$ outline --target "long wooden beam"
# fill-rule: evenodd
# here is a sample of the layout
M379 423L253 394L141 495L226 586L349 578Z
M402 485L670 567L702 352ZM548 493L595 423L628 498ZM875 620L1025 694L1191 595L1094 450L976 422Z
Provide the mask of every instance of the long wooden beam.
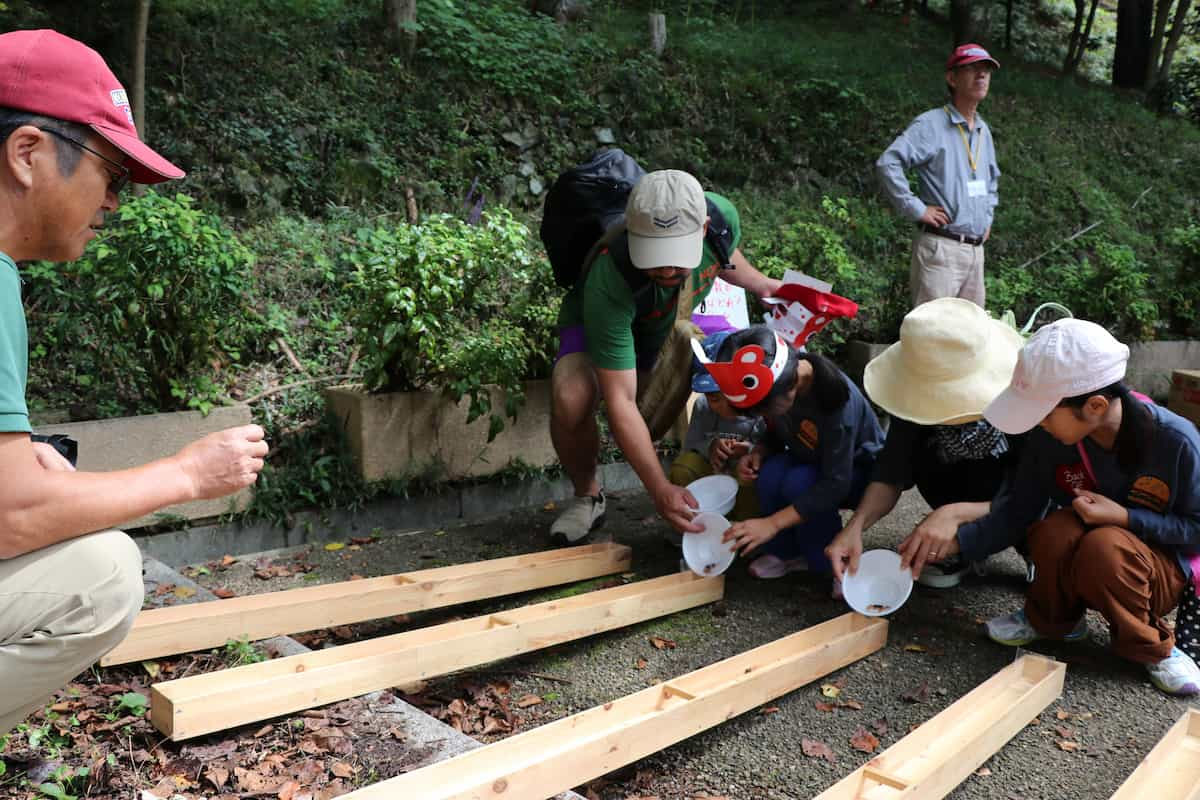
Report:
M491 598L630 570L631 548L613 542L573 547L368 579L301 588L216 601L141 611L125 640L100 660L102 665L118 664L215 647L243 637L255 640Z
M156 684L151 689L151 721L160 731L177 741L462 669L626 626L720 599L723 595L723 578L700 578L688 572L668 576L483 616L309 653Z
M1061 694L1066 669L1064 664L1040 656L1026 655L998 672L958 701L910 733L884 752L819 795L815 800L935 800L949 793Z
M1120 788L1111 796L1111 800L1196 800L1200 799L1200 710L1192 708L1187 711L1150 752Z
M887 623L882 619L848 614L667 682L450 759L352 792L345 800L376 800L419 797L423 800L480 800L488 797L506 800L542 800L681 741L879 650L886 643Z

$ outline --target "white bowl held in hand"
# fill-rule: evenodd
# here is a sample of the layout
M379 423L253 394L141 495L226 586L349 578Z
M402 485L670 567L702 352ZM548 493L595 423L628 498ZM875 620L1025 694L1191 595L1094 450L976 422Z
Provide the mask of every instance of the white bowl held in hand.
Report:
M847 569L844 575L842 587L845 599L852 609L865 616L881 616L889 614L904 604L911 593L913 581L911 571L901 569L901 559L898 553L890 550L877 549L862 553L857 571L852 576Z
M699 512L712 512L722 515L727 514L734 506L739 486L735 477L723 474L715 474L698 479L687 485L687 489L699 503Z
M730 522L720 514L709 512L699 512L693 518L693 522L703 526L705 531L696 533L684 532L682 542L682 550L684 559L690 569L699 576L706 577L722 574L732 563L735 557L733 542L722 542L723 535L730 526Z

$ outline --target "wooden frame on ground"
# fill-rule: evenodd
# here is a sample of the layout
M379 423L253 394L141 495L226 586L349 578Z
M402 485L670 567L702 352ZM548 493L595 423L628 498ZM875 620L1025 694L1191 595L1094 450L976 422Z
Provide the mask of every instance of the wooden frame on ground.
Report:
M700 578L689 572L677 574L366 641L158 684L151 688L151 721L160 731L176 741L408 683L608 631L718 600L723 596L724 577Z
M656 686L461 755L344 795L347 800L372 800L401 797L443 800L499 798L506 800L541 800L607 773L703 731L879 650L886 643L887 621L851 613L845 615Z
M1200 796L1200 710L1189 708L1156 745L1118 790L1111 796L1111 800L1144 800L1149 797L1158 800L1197 800Z
M949 793L1061 694L1066 670L1065 664L1035 655L1024 655L857 770L819 795L814 800L935 800Z
M481 600L626 571L631 567L631 548L613 543L600 543L379 577L143 611L122 643L100 660L103 666L132 662L214 647L242 638L260 639Z

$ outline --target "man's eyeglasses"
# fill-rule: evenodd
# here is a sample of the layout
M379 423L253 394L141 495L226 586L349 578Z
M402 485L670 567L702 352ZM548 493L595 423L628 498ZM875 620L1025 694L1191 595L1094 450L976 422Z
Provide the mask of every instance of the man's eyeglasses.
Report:
M120 193L130 181L131 174L128 168L121 164L110 159L79 141L58 131L51 128L38 128L41 130L52 135L57 138L94 155L111 166L118 172L111 178L107 189L115 195L119 195Z

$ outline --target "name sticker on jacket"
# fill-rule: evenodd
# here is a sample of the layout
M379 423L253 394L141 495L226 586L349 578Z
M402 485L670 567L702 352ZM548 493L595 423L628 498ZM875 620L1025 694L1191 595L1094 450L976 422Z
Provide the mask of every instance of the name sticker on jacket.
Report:
M819 443L819 431L814 421L808 419L804 419L799 426L797 436L800 442L807 448L811 450L816 450Z
M1097 487L1089 476L1087 470L1081 462L1073 465L1059 465L1056 469L1055 481L1059 488L1069 496L1074 496L1075 491L1096 491Z

